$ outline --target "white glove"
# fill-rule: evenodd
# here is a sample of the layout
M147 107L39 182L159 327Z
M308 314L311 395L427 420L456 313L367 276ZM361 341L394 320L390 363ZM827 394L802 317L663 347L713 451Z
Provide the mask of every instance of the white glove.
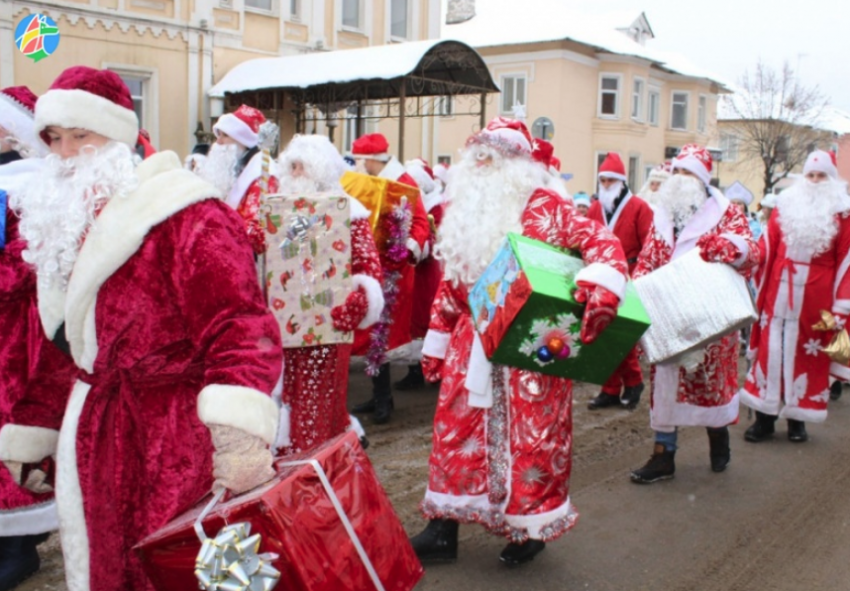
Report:
M219 425L209 425L215 451L213 458L214 489L224 488L236 494L253 489L274 477L273 456L266 443L260 438L237 428Z
M53 492L53 487L46 482L47 478L47 474L41 469L33 469L29 471L25 482L22 482L23 467L23 463L9 460L4 460L3 462L11 474L13 481L17 484L32 492L40 494Z

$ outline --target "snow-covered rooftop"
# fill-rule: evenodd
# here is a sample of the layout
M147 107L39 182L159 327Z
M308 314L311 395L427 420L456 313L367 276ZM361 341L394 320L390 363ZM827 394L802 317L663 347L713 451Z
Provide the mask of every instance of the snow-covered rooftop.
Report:
M822 130L836 133L840 135L850 134L850 113L835 107L827 105L818 115L814 113L810 116L801 117L796 120L814 121L816 127ZM741 89L733 86L730 90L734 92L719 98L717 108L717 117L719 121L730 121L742 119L741 114L746 114L749 109L744 106L745 94ZM770 102L766 98L758 109L766 118L782 119L784 115L779 101ZM735 104L739 105L736 111Z

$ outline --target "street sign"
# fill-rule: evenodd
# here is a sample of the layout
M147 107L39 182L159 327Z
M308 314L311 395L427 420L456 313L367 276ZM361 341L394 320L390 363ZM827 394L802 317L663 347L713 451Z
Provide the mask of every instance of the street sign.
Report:
M534 138L551 141L554 135L555 129L553 121L547 117L539 117L532 123L531 133Z

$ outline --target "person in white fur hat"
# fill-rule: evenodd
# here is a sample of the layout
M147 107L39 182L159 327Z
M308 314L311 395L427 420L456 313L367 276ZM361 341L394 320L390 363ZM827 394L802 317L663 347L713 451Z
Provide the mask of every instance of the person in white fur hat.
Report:
M808 440L805 422L822 423L826 418L831 379L849 381L850 369L845 364L834 361L823 351L838 330L843 332L850 308L850 202L844 182L838 178L833 154L818 150L809 155L803 169L803 176L776 197L776 206L760 242L764 255L755 278L758 292L756 305L760 320L753 327L748 355L753 361L740 395L742 403L756 411L756 421L745 431L745 440L758 443L773 436L777 418L787 419L787 436L794 443ZM823 310L835 316L834 330L818 330L813 327L822 321Z
M650 417L655 436L654 452L646 465L631 472L631 480L639 485L674 478L678 427L705 426L708 435L710 464L712 472L723 472L731 460L728 425L735 422L738 416L738 332L707 344L703 352L688 356L687 363L677 361L655 365L652 379ZM632 276L637 279L696 249L704 261L729 265L746 278L759 260L759 249L753 238L746 218L720 191L710 186L712 159L705 147L690 144L683 147L672 163L673 176L663 184L654 212L650 236L641 253Z

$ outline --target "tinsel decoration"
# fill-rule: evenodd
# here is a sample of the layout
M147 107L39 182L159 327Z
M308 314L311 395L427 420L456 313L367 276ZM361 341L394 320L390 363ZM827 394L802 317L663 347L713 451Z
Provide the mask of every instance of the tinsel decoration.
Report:
M406 198L402 198L398 205L393 208L387 217L388 229L388 235L386 256L390 261L399 265L400 269L388 271L385 268L382 288L385 304L380 319L373 328L367 358L366 374L373 377L379 374L381 365L385 364L391 321L391 315L394 311L396 302L399 292L398 283L402 274L402 263L408 258L408 250L406 244L409 234L412 218L411 208Z

